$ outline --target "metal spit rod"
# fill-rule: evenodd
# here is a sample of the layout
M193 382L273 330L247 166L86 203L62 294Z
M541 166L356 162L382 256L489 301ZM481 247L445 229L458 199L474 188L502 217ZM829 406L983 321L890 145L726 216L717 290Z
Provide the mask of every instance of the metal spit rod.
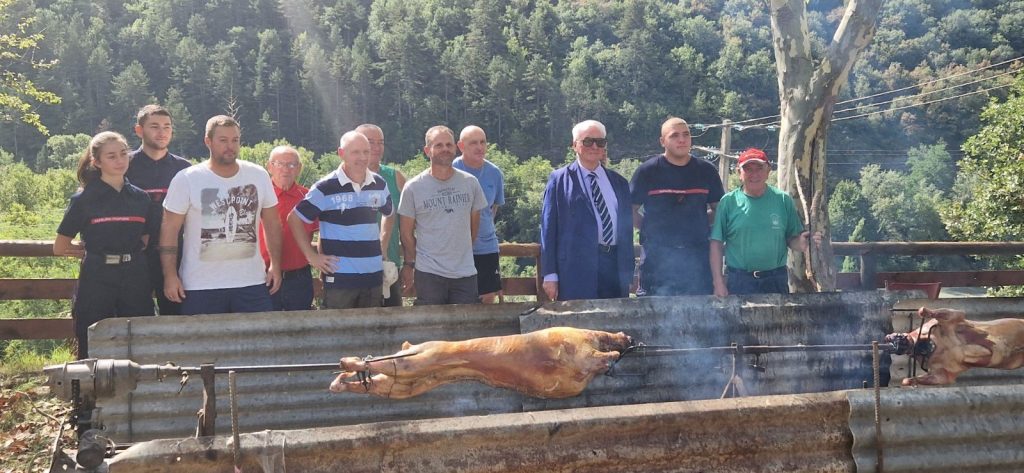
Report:
M869 352L873 349L871 344L841 344L837 345L761 345L693 348L664 348L660 347L648 348L642 348L626 354L625 356L667 356L703 353L748 354L759 354L779 352L823 352L846 351L864 351ZM894 351L892 344L881 344L879 348L883 351Z

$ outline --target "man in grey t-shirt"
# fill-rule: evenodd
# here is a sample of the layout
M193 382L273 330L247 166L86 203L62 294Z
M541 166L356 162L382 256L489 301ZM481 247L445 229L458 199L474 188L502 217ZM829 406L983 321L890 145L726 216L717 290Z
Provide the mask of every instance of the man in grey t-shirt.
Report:
M488 205L478 180L468 173L452 167L456 149L453 131L443 126L434 126L426 132L424 152L430 160L430 167L408 181L402 192L398 211L401 219L400 229L404 258L401 276L406 292L416 289L416 305L459 304L478 303L479 299L472 245L478 232L481 210Z

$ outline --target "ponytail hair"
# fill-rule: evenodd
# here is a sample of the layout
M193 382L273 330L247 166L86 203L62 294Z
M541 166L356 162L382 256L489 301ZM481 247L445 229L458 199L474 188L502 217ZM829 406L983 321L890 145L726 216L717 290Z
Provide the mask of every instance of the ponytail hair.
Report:
M80 184L83 188L88 184L100 177L101 171L94 164L95 160L99 160L99 153L103 146L113 141L119 141L127 150L128 146L126 139L119 133L111 131L104 131L94 136L80 159L77 170L77 177Z

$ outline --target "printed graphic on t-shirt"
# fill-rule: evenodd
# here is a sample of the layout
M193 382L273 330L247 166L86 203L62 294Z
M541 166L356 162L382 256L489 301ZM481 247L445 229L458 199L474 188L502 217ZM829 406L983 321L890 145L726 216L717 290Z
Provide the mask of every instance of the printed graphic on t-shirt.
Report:
M257 217L259 210L258 190L255 185L250 184L227 189L215 188L201 189L202 216L200 261L221 261L252 258L257 248Z
M472 196L468 191L460 192L456 187L445 187L437 190L435 194L423 200L422 207L428 211L432 212L438 210L442 210L446 213L451 214L458 208L463 208L470 207L473 201Z

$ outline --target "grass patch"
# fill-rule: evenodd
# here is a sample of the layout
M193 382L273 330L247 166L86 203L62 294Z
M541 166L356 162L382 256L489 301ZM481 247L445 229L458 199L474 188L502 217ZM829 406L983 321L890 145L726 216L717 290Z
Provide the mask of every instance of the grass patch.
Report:
M0 365L0 374L8 376L15 376L25 374L41 374L43 367L52 364L57 364L75 360L75 357L67 343L62 341L37 341L15 340L8 343L3 352L3 361Z

